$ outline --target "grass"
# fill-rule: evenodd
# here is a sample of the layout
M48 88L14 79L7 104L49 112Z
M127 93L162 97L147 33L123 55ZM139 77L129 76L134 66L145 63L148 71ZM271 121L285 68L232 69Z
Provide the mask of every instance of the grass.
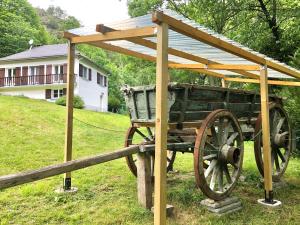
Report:
M114 161L73 172L73 184L80 189L75 195L63 195L57 194L53 191L62 184L62 176L57 176L40 181L0 191L0 224L143 224L152 224L153 215L142 208L137 204L136 189L136 181L127 168L123 158ZM283 202L283 206L275 209L269 209L257 204L257 199L263 197L263 190L258 185L260 177L254 161L252 143L246 143L246 148L243 174L246 178L244 182L240 182L234 192L242 201L244 207L242 211L225 217L217 217L209 213L200 205L200 201L206 197L200 191L196 189L193 174L193 159L191 154L178 154L174 167L180 173L168 174L168 203L175 205L175 217L168 219L168 224L299 224L300 218L300 160L296 158L291 159L285 178L289 185L283 189L275 190L275 196ZM63 158L65 108L48 102L17 97L0 96L0 144L0 175L36 168L56 163L62 162ZM88 126L77 120L74 121L74 158L106 152L123 146L125 132L129 125L129 120L127 116L104 113L99 113L82 110L75 110L74 115L77 119L102 127L116 130L121 132L107 131Z

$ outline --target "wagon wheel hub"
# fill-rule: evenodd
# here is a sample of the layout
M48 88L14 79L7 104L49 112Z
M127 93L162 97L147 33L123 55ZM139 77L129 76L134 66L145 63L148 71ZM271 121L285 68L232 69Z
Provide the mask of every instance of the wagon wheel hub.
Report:
M222 162L229 163L233 165L236 165L239 161L240 156L241 152L241 151L238 147L232 146L226 144L222 146L220 153L220 160L221 158Z
M286 143L288 139L288 132L282 132L284 133L279 133L275 134L274 138L273 140L275 145L279 146L277 147L282 147L286 146Z

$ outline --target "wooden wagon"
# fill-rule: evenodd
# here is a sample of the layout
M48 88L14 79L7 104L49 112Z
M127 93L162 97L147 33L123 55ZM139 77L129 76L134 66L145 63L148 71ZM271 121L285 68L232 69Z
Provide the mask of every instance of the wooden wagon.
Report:
M263 176L263 160L260 106L260 95L254 92L224 88L183 84L169 84L168 89L168 131L167 171L172 170L176 152L188 152L194 154L194 172L197 186L211 199L220 200L228 196L232 191L241 173L244 151L244 141L254 140L254 150L256 162L259 171ZM155 123L155 86L142 86L140 87L127 87L123 89L132 124L127 133L125 143L126 147L136 144L153 145L155 141L154 127ZM286 170L292 148L291 137L291 130L286 113L283 108L282 98L274 96L269 96L270 108L270 123L273 173L273 180L279 180ZM129 169L136 177L137 173L136 160L134 154L126 157ZM154 152L152 147L151 156L151 170L153 176L154 166Z

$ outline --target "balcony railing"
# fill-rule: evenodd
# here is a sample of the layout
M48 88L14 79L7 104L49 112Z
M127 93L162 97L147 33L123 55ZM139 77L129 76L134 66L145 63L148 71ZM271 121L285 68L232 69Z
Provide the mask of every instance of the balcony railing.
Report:
M0 78L0 87L23 86L34 85L56 84L67 83L67 78L66 74L51 74L49 75L36 75L26 76L12 77L8 77Z

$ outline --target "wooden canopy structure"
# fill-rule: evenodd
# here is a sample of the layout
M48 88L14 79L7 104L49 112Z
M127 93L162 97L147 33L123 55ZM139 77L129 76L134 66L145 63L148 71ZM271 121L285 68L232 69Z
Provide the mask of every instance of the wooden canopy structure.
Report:
M295 79L300 79L300 71L247 48L225 37L215 33L203 27L198 24L179 15L172 11L167 10L163 12L157 11L151 14L106 25L100 24L93 28L84 27L65 32L64 37L69 40L67 107L67 116L65 150L65 162L72 160L72 139L73 107L74 65L75 45L84 43L107 50L124 54L151 61L156 62L156 114L155 127L156 131L155 152L154 220L155 224L166 224L166 177L167 131L167 103L168 72L168 68L186 69L222 79L224 86L226 81L235 82L256 83L260 84L261 104L263 139L265 199L272 199L272 177L269 118L268 85L300 86L300 82L296 82ZM71 185L71 173L66 173L65 178L65 186Z

